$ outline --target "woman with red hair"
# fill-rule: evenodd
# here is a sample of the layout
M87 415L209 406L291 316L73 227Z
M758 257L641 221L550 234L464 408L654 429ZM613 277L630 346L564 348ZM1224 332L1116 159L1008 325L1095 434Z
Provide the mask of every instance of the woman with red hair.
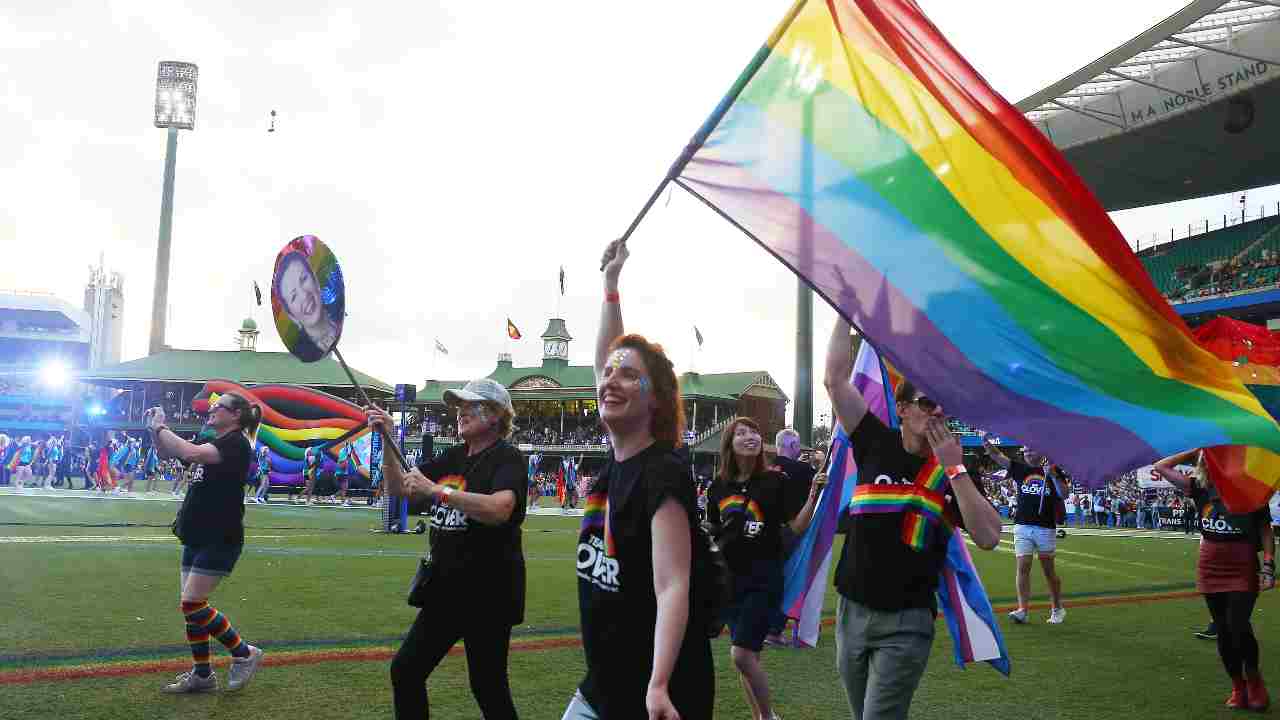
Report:
M594 366L600 415L609 433L611 454L587 491L576 561L582 634L587 672L563 716L564 720L646 719L651 720L699 720L712 718L715 680L709 640L705 631L710 621L692 610L692 559L697 519L694 486L687 465L674 453L682 438L684 423L677 376L661 347L638 335L624 335L618 288L619 274L629 254L624 244L615 241L605 250L605 290Z

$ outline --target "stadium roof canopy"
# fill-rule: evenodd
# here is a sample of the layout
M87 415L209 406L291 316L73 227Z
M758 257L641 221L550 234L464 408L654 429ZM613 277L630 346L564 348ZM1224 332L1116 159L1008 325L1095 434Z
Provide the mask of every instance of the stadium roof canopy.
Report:
M86 343L90 341L90 319L87 313L52 295L26 292L0 292L0 337L24 339L53 340Z
M1018 103L1018 108L1058 147L1109 211L1213 195L1280 183L1280 146L1274 130L1280 118L1280 0L1196 0L1141 34L1075 72Z
M169 349L135 360L78 372L77 381L115 388L131 387L144 382L202 383L216 379L233 381L244 385L267 384L291 384L311 387L349 389L353 387L336 360L329 356L313 363L304 363L289 353L273 352L194 350ZM387 383L353 369L354 376L371 393L391 394L395 390Z

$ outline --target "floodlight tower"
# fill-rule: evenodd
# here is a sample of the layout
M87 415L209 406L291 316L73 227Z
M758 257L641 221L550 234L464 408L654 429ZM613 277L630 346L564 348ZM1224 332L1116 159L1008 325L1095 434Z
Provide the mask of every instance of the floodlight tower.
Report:
M173 195L178 129L194 130L196 108L198 69L196 64L163 60L159 65L155 91L154 126L167 129L167 139L159 230L149 352L155 354L164 348L166 331Z

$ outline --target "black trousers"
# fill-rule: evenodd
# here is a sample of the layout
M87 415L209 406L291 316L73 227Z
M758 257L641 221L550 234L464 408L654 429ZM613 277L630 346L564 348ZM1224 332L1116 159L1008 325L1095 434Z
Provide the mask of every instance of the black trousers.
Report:
M421 610L392 661L391 671L396 720L419 720L429 717L427 678L458 640L464 640L471 690L485 720L515 720L517 716L511 695L508 674L508 657L510 644L511 626L484 620L461 622Z
M1228 675L1235 677L1247 673L1257 673L1259 664L1259 647L1250 622L1250 617L1258 596L1257 592L1226 592L1206 594L1205 599L1217 630L1217 644L1220 657Z

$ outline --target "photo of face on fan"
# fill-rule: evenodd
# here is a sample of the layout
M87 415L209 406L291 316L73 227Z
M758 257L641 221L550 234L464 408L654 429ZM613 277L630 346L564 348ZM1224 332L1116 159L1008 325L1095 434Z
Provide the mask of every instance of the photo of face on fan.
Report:
M315 362L335 351L342 332L345 315L345 282L337 259L327 245L314 235L301 235L290 240L278 253L273 266L271 290L272 311L276 328L283 343L290 352L304 362Z

